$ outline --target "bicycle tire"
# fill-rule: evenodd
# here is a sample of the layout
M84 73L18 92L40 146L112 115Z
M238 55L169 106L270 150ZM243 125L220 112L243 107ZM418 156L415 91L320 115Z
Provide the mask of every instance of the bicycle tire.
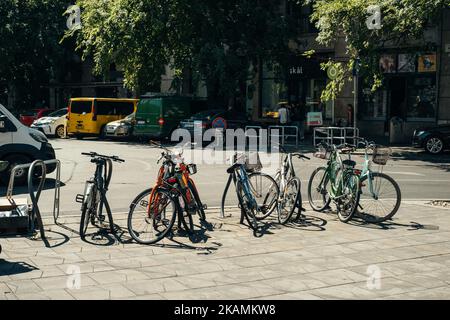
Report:
M313 210L318 212L322 212L331 204L331 199L326 189L326 185L327 185L329 180L328 178L327 169L324 167L318 167L311 175L308 184L308 199L309 203ZM313 184L314 178L318 175L320 171L325 171L326 176L324 178L324 186L317 185L319 186L313 188L320 188L320 190L317 190L320 196L317 200L320 203L315 203L312 194Z
M81 217L79 233L81 238L84 239L90 222L92 223L91 211L92 207L92 194L95 194L96 190L96 186L93 184L86 189L87 190L88 190L84 196L84 198L81 210Z
M366 204L369 200L366 200L364 191L365 183L368 179L368 176L363 177L361 180L361 187L360 192L361 194L358 212L363 219L364 220L369 223L378 223L383 222L390 219L397 213L399 208L401 204L401 191L399 186L397 182L390 176L384 173L376 172L371 173L372 179L377 178L384 179L391 184L395 193L395 203L391 211L381 216L374 215L367 211L372 207ZM379 199L380 195L379 189L378 192L378 199L373 199L369 190L367 193L368 197L372 199L375 206L379 201L383 202L384 201ZM364 211L360 212L359 210L361 207ZM380 187L384 183L380 182ZM382 208L385 208L384 204Z
M179 198L177 202L178 210L178 216L179 220L181 223L182 227L187 233L192 234L194 233L194 224L192 215L189 209L186 205L186 200L184 196L183 198L184 206L181 206ZM188 188L186 192L191 192ZM193 197L192 193L191 193L191 197Z
M265 211L262 212L258 210L255 216L257 220L263 220L270 216L274 211L277 207L277 203L280 192L279 187L276 181L270 175L259 172L255 172L248 175L248 180L252 190L251 190L254 197L257 202L259 208ZM257 177L261 178L262 180L266 180L265 185L260 181L256 181ZM270 188L266 191L261 189Z
M206 221L206 215L204 210L204 206L198 193L198 191L194 184L190 179L188 182L188 187L193 195L198 209L197 212L197 213L199 216L201 221Z
M283 192L283 198L284 202L288 201L292 206L286 211L283 210L282 203L278 204L279 208L278 209L278 217L279 223L283 225L287 223L291 219L296 207L301 210L301 182L298 177L292 177L288 182L284 191L280 191L280 193ZM288 197L290 198L285 199L288 189L292 186L294 186L293 194ZM283 212L287 212L285 216L282 215Z
M350 188L352 189L350 198L348 202L347 201L343 204L338 204L338 208L337 212L339 220L346 223L351 220L355 213L357 209L359 204L360 192L360 181L359 176L353 172L348 171L344 173L343 179L344 179L344 193Z
M165 219L167 222L166 229L160 232L156 232L150 239L146 240L140 237L142 233L135 229L133 225L133 218L139 214L144 216L144 223L154 229L156 228L154 215L152 218L148 217L148 209L150 197L152 193L153 187L142 192L132 201L128 215L127 223L128 231L132 238L138 243L147 245L154 244L162 240L169 232L172 228L175 222L178 208L173 198L167 190L160 188L157 189L154 194L154 200L158 194L165 197L163 198L170 203L164 207L167 208L171 203L172 211L168 215L169 219ZM141 211L138 212L138 206L140 206Z
M248 195L245 192L241 181L237 181L236 188L237 194L241 209L243 212L246 220L251 229L255 232L258 230L258 220L256 217L255 208L250 208L248 204L251 200L252 199L248 199Z

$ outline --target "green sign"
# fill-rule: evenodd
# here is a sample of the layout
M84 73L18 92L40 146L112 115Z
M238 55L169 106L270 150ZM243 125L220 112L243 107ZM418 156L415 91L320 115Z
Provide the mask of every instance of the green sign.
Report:
M334 80L337 78L338 72L338 68L335 66L330 66L327 70L327 77L328 75L329 79Z

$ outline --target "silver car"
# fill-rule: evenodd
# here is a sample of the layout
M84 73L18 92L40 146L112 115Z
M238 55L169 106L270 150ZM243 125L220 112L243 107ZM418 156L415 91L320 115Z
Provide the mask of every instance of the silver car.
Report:
M128 137L131 135L133 126L135 119L135 113L132 113L123 119L111 122L106 125L105 130L105 135L108 137Z

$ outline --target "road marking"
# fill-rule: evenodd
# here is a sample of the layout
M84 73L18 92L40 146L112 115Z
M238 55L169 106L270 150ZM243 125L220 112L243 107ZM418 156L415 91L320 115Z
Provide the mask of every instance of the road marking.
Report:
M421 176L425 176L425 174L418 173L414 172L399 172L387 171L384 173L389 174L406 175Z

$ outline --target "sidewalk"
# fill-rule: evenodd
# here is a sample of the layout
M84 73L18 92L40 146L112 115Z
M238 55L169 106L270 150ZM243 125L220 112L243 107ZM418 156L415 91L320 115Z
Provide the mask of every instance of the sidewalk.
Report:
M142 246L132 243L118 244L107 238L91 240L94 244L82 242L70 228L77 230L79 217L62 217L65 228L53 225L47 227L52 248L45 248L43 242L20 238L0 238L3 249L0 259L0 299L378 299L450 299L450 210L442 207L433 207L422 202L404 202L393 222L378 226L354 222L347 224L339 222L334 214L320 214L307 211L307 225L295 223L286 226L272 225L264 236L255 239L250 230L237 224L239 217L237 210L230 210L231 218L218 219L218 210L208 210L208 219L211 223L210 228L197 233L195 245L183 237L175 237L176 242L165 239L164 245ZM115 215L116 224L126 227L126 214Z

